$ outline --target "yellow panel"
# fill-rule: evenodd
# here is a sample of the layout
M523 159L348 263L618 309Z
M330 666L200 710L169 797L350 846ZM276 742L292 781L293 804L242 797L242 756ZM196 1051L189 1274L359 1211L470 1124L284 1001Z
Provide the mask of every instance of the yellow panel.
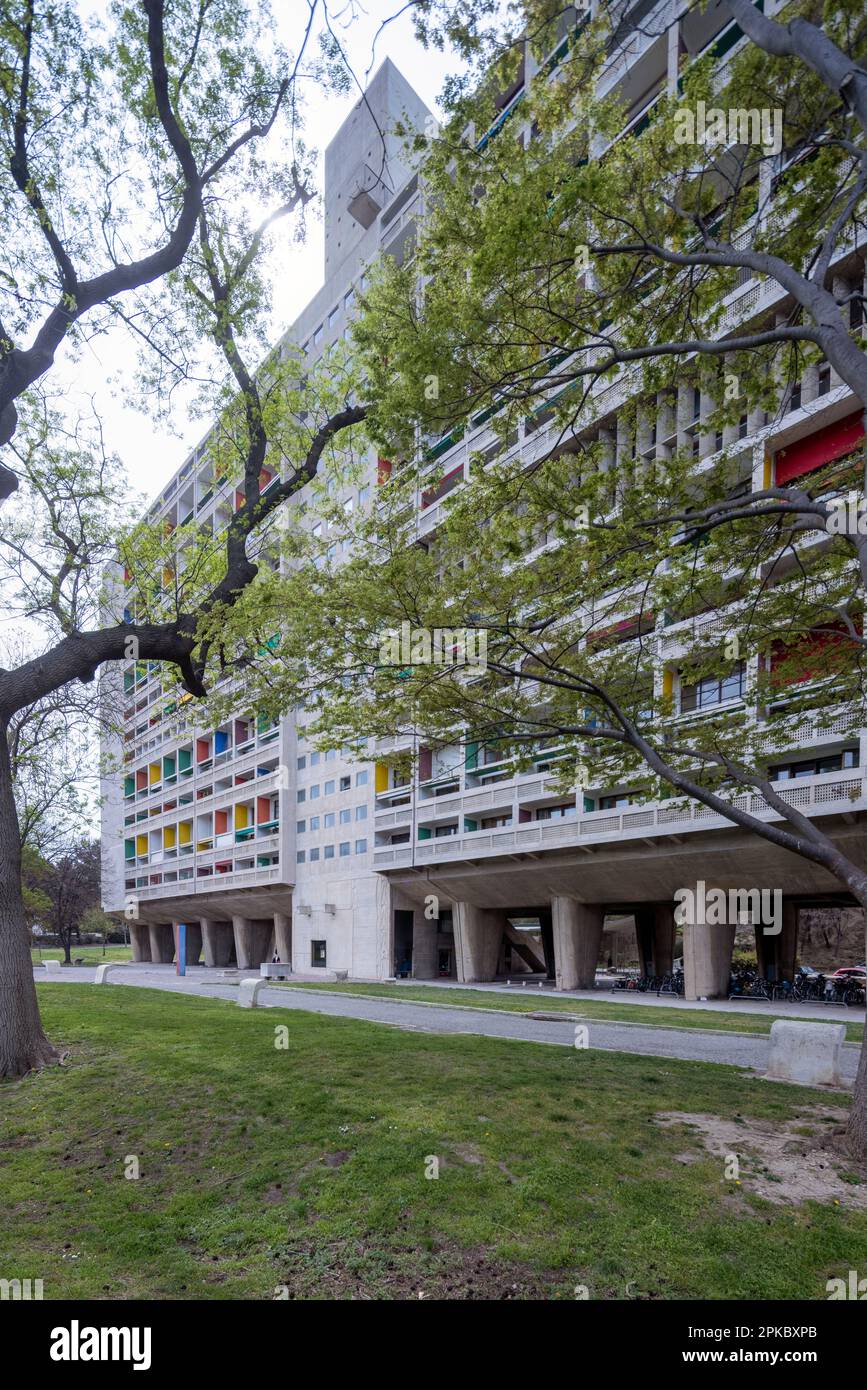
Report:
M151 785L161 781L161 765L156 763L149 765L149 781Z
M247 806L242 804L236 804L235 809L235 819L234 821L235 829L243 829L248 827L249 823L249 810Z
M163 844L166 849L176 847L177 827L173 825L164 827Z
M388 765L383 762L378 762L375 767L375 791L378 793L388 790Z
M179 822L178 828L179 838L179 844L188 844L191 840L191 829L192 831L191 821Z
M671 698L673 693L674 675L671 669L666 668L663 672L663 696L666 698Z
M764 458L763 487L767 488L771 486L772 474L772 460L770 452L766 447Z
M147 834L140 834L136 836L136 851L137 855L143 855L148 853L148 838Z

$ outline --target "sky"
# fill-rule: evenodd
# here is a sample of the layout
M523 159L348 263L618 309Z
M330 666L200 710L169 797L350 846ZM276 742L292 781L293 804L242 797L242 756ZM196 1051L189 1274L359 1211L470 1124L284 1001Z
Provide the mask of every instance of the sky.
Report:
M91 343L76 363L60 355L51 382L91 396L104 426L108 446L123 460L127 485L147 503L155 499L191 448L206 432L208 422L191 414L188 401L177 395L169 422L156 421L130 405L127 399L136 368L136 352L125 330L120 329ZM434 112L439 111L437 98L455 61L450 55L423 49L415 39L409 14L402 14L376 36L382 22L402 9L403 0L369 0L365 9L357 0L335 0L331 21L361 85L388 56ZM277 231L268 256L268 274L272 287L272 343L287 329L324 281L322 223L315 211L307 217L307 240L300 245ZM309 85L305 86L305 141L319 152L318 194L322 189L322 157L326 146L359 97L360 86L342 98ZM299 13L307 9L304 0L271 0L282 40L290 47L299 30ZM107 12L107 0L81 0L81 13L96 17Z

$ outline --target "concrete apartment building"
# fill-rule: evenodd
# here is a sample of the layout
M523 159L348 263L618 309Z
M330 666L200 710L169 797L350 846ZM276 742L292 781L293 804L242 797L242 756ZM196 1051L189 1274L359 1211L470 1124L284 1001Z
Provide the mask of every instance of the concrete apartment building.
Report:
M188 923L188 958L255 966L275 949L301 975L324 969L377 980L398 973L473 981L538 969L563 989L592 985L605 929L633 920L639 957L648 974L669 972L675 952L674 893L699 881L723 889L757 886L783 891L783 931L775 938L756 933L760 962L770 975L792 977L799 907L846 900L829 874L697 806L640 800L627 786L579 787L565 797L556 787L557 747L540 751L533 769L515 777L495 750L470 742L450 748L420 749L411 782L382 760L396 747L379 744L367 766L312 749L291 716L266 729L245 713L218 730L202 730L163 709L158 672L125 670L124 775L104 786L105 907L128 915L137 959L172 960L174 922ZM325 284L287 336L315 356L342 332L365 266L382 253L404 255L423 207L424 185L393 142L380 171L376 130L407 114L421 126L429 115L412 89L387 62L372 81L367 97L379 120L360 102L327 150L325 184ZM649 457L688 447L703 468L724 448L738 460L744 492L805 476L850 449L863 435L860 406L827 363L808 369L773 417L754 409L719 436L705 425L713 404L689 385L651 405L642 451ZM698 11L673 2L633 5L635 30L600 77L602 91L617 90L628 107L621 139L647 121L660 94L676 87L681 58L713 50L724 65L743 41L723 2ZM867 731L852 739L842 715L835 729L801 723L790 754L773 754L778 789L836 839L851 858L865 863ZM659 690L673 694L683 715L742 702L752 656L724 682L687 687L677 670L687 631L676 623L642 637L655 645ZM422 545L435 537L449 493L464 482L470 457L495 441L482 422L457 443L446 436L430 449L431 480L418 486L416 537ZM682 929L687 998L726 993L734 929L694 922ZM232 499L208 492L205 439L151 509L154 518L224 520ZM491 131L471 133L481 149L507 122L517 135L526 86L554 74L572 28L585 18L578 9L564 25L562 43L539 65L530 54ZM721 334L789 307L778 285L745 277L727 299ZM622 432L617 413L636 388L627 376L594 388L587 426L617 454ZM556 425L542 411L529 418L512 447L528 465L552 446ZM842 245L833 270L841 289L864 285L863 244ZM724 612L690 622L687 635L725 631ZM371 457L368 483L350 503L364 506L377 481L377 459ZM747 793L739 804L769 820L762 798Z

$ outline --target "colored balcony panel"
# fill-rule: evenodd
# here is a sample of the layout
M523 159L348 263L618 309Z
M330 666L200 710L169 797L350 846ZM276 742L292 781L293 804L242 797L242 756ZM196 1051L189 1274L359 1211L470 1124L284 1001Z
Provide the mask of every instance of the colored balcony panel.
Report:
M843 457L858 448L864 437L863 413L859 410L796 441L790 445L775 451L775 480L778 485L783 485L797 478L813 472L834 461Z

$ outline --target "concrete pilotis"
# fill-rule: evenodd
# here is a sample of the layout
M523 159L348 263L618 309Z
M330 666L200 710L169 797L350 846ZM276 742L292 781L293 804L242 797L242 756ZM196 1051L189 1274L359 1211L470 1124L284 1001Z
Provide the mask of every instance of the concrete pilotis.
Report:
M503 930L503 918L500 912L480 908L466 902L454 902L453 913L457 977L461 983L490 980L495 978Z
M556 989L562 990L593 988L604 924L604 910L601 905L580 903L576 899L559 896L553 898L551 903L553 938L556 968Z
M193 965L198 964L202 948L202 933L200 921L186 923L185 940L186 938L185 961L186 965ZM173 936L175 952L177 956L178 936L178 923L173 923Z
M292 920L290 916L282 913L274 913L274 926L275 948L280 962L292 964Z
M132 950L132 957L134 962L151 962L151 953L149 929L147 925L142 923L134 924L130 923L129 927Z
M267 959L273 928L270 922L264 922L233 916L233 924L237 964L240 969L256 968Z
M673 966L675 935L675 928L673 904L663 903L650 905L635 910L634 917L641 973L646 976L662 976L671 973Z
M233 930L232 923L207 919L200 919L205 964L212 967L224 967L229 964L232 956Z
M764 925L755 925L756 954L759 974L773 983L779 983L785 980L793 981L796 966L798 927L798 904L790 899L783 899L781 932L768 935Z
M438 977L438 937L439 923L438 919L429 919L424 916L424 908L415 907L413 921L412 956L412 976L417 979L433 979Z
M725 925L685 922L683 930L684 982L686 999L728 997L732 956L735 934L735 924Z
M556 976L556 956L554 942L554 934L552 913L551 909L542 909L539 913L540 935L542 949L544 958L546 977L553 980Z
M169 963L173 961L175 948L172 926L168 924L157 924L151 923L148 927L150 946L150 959L155 963Z

